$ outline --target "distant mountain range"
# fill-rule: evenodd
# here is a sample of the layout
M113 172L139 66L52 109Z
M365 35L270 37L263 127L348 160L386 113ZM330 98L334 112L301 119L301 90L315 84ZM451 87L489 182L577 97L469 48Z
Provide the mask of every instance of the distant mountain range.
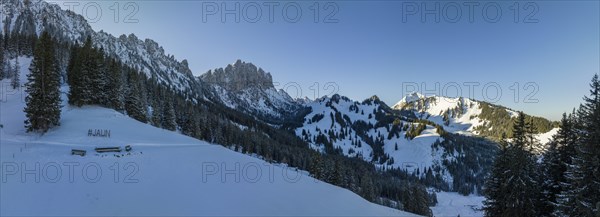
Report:
M272 75L251 63L238 60L232 64L209 71L196 77L189 68L187 59L180 61L167 54L159 44L150 39L140 40L133 34L116 37L102 31L94 31L83 17L72 12L63 10L58 6L39 0L24 1L20 0L2 0L0 11L0 28L5 35L17 32L21 34L39 35L42 30L47 30L59 41L71 44L79 44L90 36L96 47L101 47L107 56L111 56L157 80L161 85L194 101L204 100L219 104L243 114L251 116L257 121L263 122L274 128L287 130L303 140L308 146L323 153L358 158L371 163L382 169L393 168L402 169L425 179L431 174L430 184L444 190L460 191L466 194L480 192L484 177L488 172L495 152L498 148L495 142L504 134L510 138L513 121L517 114L514 110L474 99L427 96L412 92L390 108L376 96L358 102L339 95L325 96L315 100L293 99L285 91L274 88ZM540 117L527 116L527 120L536 126L541 142L546 142L555 132L556 123ZM544 151L544 144L534 149L539 153ZM63 74L67 65L62 64Z

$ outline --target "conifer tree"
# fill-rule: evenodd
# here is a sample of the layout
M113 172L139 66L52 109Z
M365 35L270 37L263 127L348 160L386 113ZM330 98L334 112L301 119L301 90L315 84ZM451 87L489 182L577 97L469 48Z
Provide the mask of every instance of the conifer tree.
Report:
M490 217L501 216L505 212L506 208L506 193L507 191L506 186L507 176L509 169L508 162L509 164L508 145L505 138L505 134L503 134L500 142L500 146L501 150L495 160L491 173L491 177L486 181L484 195L485 193L486 199L484 202L484 207L485 215Z
M499 156L493 170L492 175L488 180L488 185L490 189L486 190L488 197L486 201L486 216L537 216L541 195L541 190L539 187L539 176L534 156L529 151L534 141L531 137L531 130L533 127L526 123L524 114L521 111L513 127L513 138L507 149Z
M14 89L18 89L16 88L20 87L20 65L18 59L20 58L16 57L18 58L15 58L15 64L11 74L11 87Z
M162 111L163 106L161 104L158 100L153 100L152 103L152 114L151 121L153 126L158 127L162 127L163 115L164 114Z
M36 131L41 132L45 132L52 127L59 125L61 108L60 107L60 76L56 59L53 41L48 32L44 32L38 41L32 62L30 68L30 72L26 86L26 92L27 92L25 112L27 118L25 122L25 126L28 132Z
M5 62L4 69L5 73L4 78L10 79L12 74L12 71L14 68L11 63L10 59L7 59Z
M544 180L542 182L542 198L543 204L540 205L540 216L548 216L552 215L559 216L563 215L561 209L566 209L568 207L560 208L561 201L564 200L561 194L565 189L565 185L566 181L565 176L567 169L571 164L571 159L575 154L575 147L577 140L576 132L573 126L573 116L565 113L561 120L560 127L557 133L550 142L547 150L543 157L542 168Z
M318 152L313 152L311 156L311 160L310 164L309 171L312 177L313 177L316 179L323 179L324 177L322 163L322 158L321 154L317 153Z
M80 99L80 105L88 105L97 103L95 96L97 90L94 86L93 80L95 75L99 69L97 67L97 61L94 49L90 38L88 38L80 54L82 62L78 81L79 81L77 90L81 92Z
M76 106L80 107L90 103L89 98L91 92L89 88L90 82L89 76L90 72L90 55L92 47L91 37L88 37L84 44L84 46L80 48L72 48L70 61L67 70L68 75L67 76L70 87L69 98L69 103Z
M0 80L4 79L6 76L6 72L5 67L6 63L5 52L4 40L4 36L2 32L0 32Z
M76 81L79 77L78 73L80 69L78 67L80 66L79 57L79 52L80 50L76 42L71 48L68 65L66 70L67 74L67 79L66 81L70 88L68 95L69 101L68 99L69 104L74 105L75 105L76 98L78 98L78 93L74 91L74 88L76 88Z
M184 106L185 111L182 115L181 130L184 135L186 135L197 138L201 135L200 134L198 125L199 121L197 119L197 114L193 111L192 106Z
M118 111L123 111L124 109L125 93L125 89L123 79L124 81L124 76L122 72L122 67L120 63L114 60L112 60L109 65L109 71L110 75L107 79L109 80L108 89L109 95L108 101L109 107L114 109Z
M130 86L127 91L127 96L125 100L125 109L128 115L137 120L144 123L147 123L147 113L145 108L146 104L142 100L140 94L141 90L138 78L138 74L134 71L131 71L127 74L129 75L128 79L128 83Z
M360 178L360 181L359 186L361 190L361 194L360 195L364 198L369 201L374 201L375 197L376 199L374 185L373 181L368 173L364 173ZM407 211L413 211L411 207L407 207Z
M170 97L168 97L163 104L162 126L166 129L168 130L175 131L177 127L175 112L174 108L173 103L170 99Z
M598 205L600 201L600 171L600 82L597 74L592 78L590 96L584 97L584 104L581 105L578 111L578 119L576 123L579 128L579 144L576 148L576 154L572 159L572 165L568 167L566 174L567 184L566 189L561 196L560 207L561 205L560 214L571 216L594 216L600 213Z
M89 67L88 75L89 79L89 83L86 88L90 90L89 97L90 104L101 105L108 106L108 95L109 91L107 82L108 78L107 79L104 56L104 52L102 48L98 50L92 48L90 55L88 58L88 62L87 66Z
M152 92L152 95L150 104L152 108L152 114L151 119L152 125L158 127L162 127L163 113L162 108L163 110L163 98L164 98L162 94L163 92L160 87L161 86L157 86Z

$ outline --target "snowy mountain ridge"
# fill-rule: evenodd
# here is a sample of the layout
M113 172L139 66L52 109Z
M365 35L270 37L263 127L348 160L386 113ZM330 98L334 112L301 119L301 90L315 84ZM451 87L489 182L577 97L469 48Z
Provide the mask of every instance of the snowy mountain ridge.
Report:
M445 130L452 133L457 133L470 135L491 136L487 134L500 124L495 122L504 121L507 123L512 123L512 119L518 117L518 112L511 109L489 103L462 97L427 96L414 92L416 93L410 93L405 96L397 103L392 108L396 110L414 113L418 118L429 120L444 127ZM533 117L534 119L546 122L542 129L538 129L540 135L551 131L554 127L552 122L542 118Z
M293 114L301 106L285 92L274 88L271 75L250 63L238 61L223 68L212 70L196 78L189 68L187 60L178 61L173 55L166 54L164 49L156 42L150 39L140 39L133 34L116 37L101 30L97 32L93 30L84 17L71 11L61 9L58 5L39 0L24 1L20 0L3 0L0 9L0 30L6 34L16 32L27 35L38 35L46 29L56 40L71 43L82 43L90 36L94 47L102 48L106 55L118 59L127 65L144 73L146 77L154 79L166 87L180 93L184 94L191 100L201 98L220 103L254 116L264 121L277 123L281 121L275 121ZM63 72L67 70L63 68Z
M479 102L473 100L460 97L458 98L451 98L440 96L427 96L417 93L412 93L405 96L391 108L398 110L414 112L417 117L430 120L438 124L443 125L446 130L453 133L471 133L477 135L476 127L484 125L484 121L477 116L481 113Z
M178 61L171 55L166 54L163 48L156 42L150 39L141 40L133 34L116 37L103 31L97 32L93 30L84 17L71 11L63 10L57 5L40 0L2 0L0 7L0 30L6 34L16 32L27 35L40 35L42 31L47 30L56 40L71 43L82 43L90 36L95 47L101 47L108 56L116 57L124 63L145 73L148 78L154 78L173 89L187 93L192 97L202 96L201 83L196 80L188 66L187 60Z
M212 87L218 100L228 107L242 111L260 118L265 121L270 122L274 120L280 120L293 115L296 111L302 107L300 103L293 99L284 90L277 90L274 86L271 74L258 67L251 63L246 63L238 59L234 64L230 64L224 68L218 68L214 70L210 70L204 74L198 77L202 82Z
M440 164L440 154L432 152L431 146L435 141L442 140L435 127L428 125L420 134L413 138L408 138L407 130L418 126L418 123L413 123L404 117L387 112L388 107L375 96L360 102L338 95L334 95L330 97L325 96L307 104L312 112L305 116L303 125L295 130L296 134L310 144L312 148L326 152L334 151L350 157L358 157L384 167L391 167L407 169L411 171L418 168L429 167L435 164Z

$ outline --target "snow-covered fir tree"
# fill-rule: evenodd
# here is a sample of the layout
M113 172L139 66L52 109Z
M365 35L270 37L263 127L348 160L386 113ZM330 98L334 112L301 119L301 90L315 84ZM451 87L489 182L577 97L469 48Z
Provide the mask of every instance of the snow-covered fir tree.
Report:
M589 96L584 97L584 103L580 106L577 116L577 127L580 128L578 133L580 137L576 149L576 153L572 160L572 165L569 166L566 173L566 187L561 196L559 214L565 216L600 216L600 129L600 81L597 74L593 77L590 86L591 88Z
M506 209L506 205L504 202L506 201L505 196L507 189L505 189L509 167L508 148L508 143L503 136L500 143L501 149L500 153L495 159L493 168L491 172L491 177L486 181L484 194L486 195L486 199L484 203L484 210L487 216L501 216Z
M123 70L121 65L117 60L111 59L108 69L110 74L107 78L109 82L108 83L108 90L109 94L107 95L108 99L108 106L118 111L124 111L125 96L125 92L124 79L125 81Z
M143 99L141 92L145 90L145 88L142 88L140 79L138 78L138 74L134 72L128 73L129 75L128 82L126 83L131 84L127 90L127 94L125 100L125 109L127 114L133 118L143 123L147 123L147 111L145 107L147 105Z
M24 110L26 114L25 126L28 132L45 132L52 127L60 124L60 115L61 111L60 104L60 75L56 61L54 43L48 32L44 32L38 41L30 68L30 73L25 87L28 94L25 100L27 105Z
M486 216L538 216L537 208L540 202L541 190L539 187L539 177L538 170L534 156L530 152L532 144L535 140L531 139L531 132L532 126L525 121L525 115L520 111L513 128L513 136L512 140L506 149L501 152L493 169L492 174L488 181L486 192L486 199L485 204Z
M173 108L173 103L170 99L170 97L169 97L165 99L165 103L163 103L163 107L162 112L163 110L162 121L162 125L165 129L173 131L176 130L177 126L176 120L174 106Z
M559 201L562 199L560 195L563 190L566 183L565 174L566 170L571 164L571 159L575 154L575 147L577 140L577 133L574 128L573 123L574 118L573 114L568 115L564 113L560 123L560 127L556 135L554 135L548 146L548 149L543 156L541 167L543 173L542 192L543 196L542 198L543 204L540 205L540 216L547 216L556 215L561 216L559 206Z

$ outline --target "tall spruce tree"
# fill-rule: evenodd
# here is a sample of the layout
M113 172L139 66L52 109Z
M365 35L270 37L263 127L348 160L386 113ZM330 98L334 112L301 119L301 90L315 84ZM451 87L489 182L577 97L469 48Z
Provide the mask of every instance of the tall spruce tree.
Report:
M147 123L147 112L145 107L147 106L142 99L141 93L143 89L141 88L140 81L138 77L138 73L132 70L128 71L128 81L129 87L127 91L127 96L125 100L125 109L128 115L137 120L144 123Z
M0 80L4 79L6 76L6 72L5 68L6 62L4 41L4 35L1 31L0 33Z
M78 88L76 86L77 81L76 81L79 77L78 72L80 71L79 66L80 68L79 52L80 50L78 46L78 43L76 41L75 45L72 45L71 48L69 59L67 66L66 73L67 71L66 81L69 86L70 86L70 90L68 94L68 103L72 105L75 105L78 97L78 92L74 92L74 88Z
M109 92L108 83L108 77L106 71L107 71L104 58L104 52L102 48L98 49L92 49L89 58L89 64L88 62L89 70L89 83L87 87L92 92L88 95L91 104L98 105L108 106L109 104L108 96Z
M89 57L89 53L91 49L92 44L90 36L85 42L83 47L79 48L75 45L71 51L71 57L67 69L67 79L70 86L69 97L69 104L77 106L82 106L87 103L84 98L87 96L86 85L89 81L88 72L88 68L84 62Z
M523 112L519 112L517 119L513 126L513 137L511 142L507 149L498 158L500 161L494 168L492 175L488 180L488 185L494 189L487 190L488 194L488 198L486 201L486 216L537 216L541 193L539 186L539 177L537 165L534 157L530 152L532 144L535 140L531 138L532 127L525 120L525 116Z
M6 56L7 60L5 61L4 70L5 68L5 73L6 73L4 78L10 79L11 77L12 71L14 68L12 66L11 61L9 57L10 56Z
M506 183L508 178L509 171L509 167L508 142L506 141L505 134L502 134L502 138L500 142L500 147L501 149L496 158L492 169L490 178L486 180L484 194L486 196L486 200L484 202L484 207L485 215L491 217L502 216L506 209Z
M28 95L25 100L27 105L24 110L26 114L25 126L28 132L45 132L52 127L60 125L60 114L61 110L60 105L60 74L58 69L58 65L56 61L54 43L48 32L43 32L36 46L33 59L30 68L30 72L26 85L26 91Z
M566 177L568 185L562 196L560 213L569 216L596 216L600 214L600 179L600 83L597 73L593 78L591 84L590 96L584 97L584 103L579 107L576 124L579 128L579 144L576 148L576 154L572 159L572 165L567 168Z
M172 100L172 97L168 96L163 104L162 126L166 129L169 130L174 131L177 129L176 116L175 111Z
M109 94L108 101L109 107L114 109L118 111L124 111L124 106L125 96L124 77L122 67L120 63L113 59L109 64L109 71L110 75L107 79L109 80L108 89Z
M162 96L163 90L158 85L152 92L153 97L151 98L152 114L151 121L153 126L160 127L162 126L162 122L163 118L162 119L163 113L162 111L163 107L163 94Z
M96 90L92 81L94 74L99 70L97 67L97 61L95 53L92 42L89 36L80 54L81 56L81 65L79 77L78 81L79 81L77 89L81 94L79 99L81 104L77 106L94 104L95 100L93 96L96 94Z
M193 106L189 104L187 104L183 106L184 112L181 112L181 120L182 118L181 125L181 130L184 135L187 135L193 137L198 138L202 135L200 131L199 122L200 124L199 118L196 112L194 112Z
M20 65L18 59L20 58L16 57L18 58L15 58L15 64L11 74L11 87L14 89L16 89L20 87Z
M573 125L573 115L567 115L565 112L561 120L560 127L556 135L555 134L550 142L547 150L543 157L542 168L544 180L542 183L543 203L540 207L540 216L563 216L564 214L561 210L569 208L566 207L561 208L561 201L565 200L561 193L566 189L565 186L566 181L565 176L567 169L571 164L571 159L575 154L575 147L577 140L577 134Z

